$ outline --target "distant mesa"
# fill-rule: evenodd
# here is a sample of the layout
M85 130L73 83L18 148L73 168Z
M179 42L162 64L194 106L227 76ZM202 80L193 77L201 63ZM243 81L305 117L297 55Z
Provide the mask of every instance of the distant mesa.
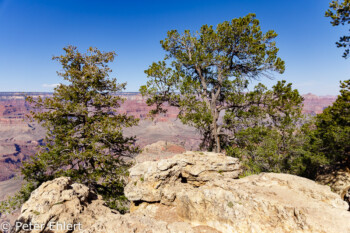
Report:
M29 96L36 97L40 96L43 97L48 97L53 94L49 92L0 92L0 118L4 117L9 118L20 118L26 114L28 114L30 109L28 104L25 101L25 96ZM127 99L119 111L123 113L127 113L141 118L145 118L152 107L147 106L145 98L141 96L140 92L122 92L117 94L124 97ZM337 96L328 95L322 96L318 96L311 93L303 95L304 99L304 105L303 112L309 114L317 114L321 113L324 108L329 106L336 100ZM162 120L169 118L176 118L178 111L174 107L169 107L169 111L164 115Z
M49 97L53 94L49 92L0 92L0 181L7 180L12 177L17 173L22 161L35 154L38 145L42 143L45 133L44 129L35 123L26 121L25 116L30 113L31 107L25 100L25 96L39 97ZM180 153L184 150L197 150L200 142L200 137L196 132L194 128L184 125L177 119L178 109L167 106L168 112L160 115L152 121L146 119L149 112L152 108L146 104L146 99L137 92L123 92L117 94L126 98L125 102L118 110L119 113L125 113L137 117L141 119L139 126L132 127L125 130L125 135L137 135L137 144L143 148L143 147L162 140L165 141L154 145L154 147L160 149L161 153L153 151L145 152L140 157L141 160L158 160L160 154L168 156L172 156L172 149L176 153ZM311 93L304 95L304 104L303 113L313 115L319 114L336 100L336 96L318 96ZM174 143L182 146L172 146L171 142ZM168 143L166 147L164 143ZM161 150L165 148L165 152Z
M314 115L322 113L325 108L331 105L336 100L337 96L325 95L327 96L318 96L311 93L307 93L309 94L303 95L304 99L303 105L304 103L303 112L303 113L307 114Z

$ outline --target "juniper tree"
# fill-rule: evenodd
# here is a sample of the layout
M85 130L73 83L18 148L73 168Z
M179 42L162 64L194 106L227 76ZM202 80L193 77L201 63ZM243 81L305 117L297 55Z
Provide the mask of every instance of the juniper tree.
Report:
M334 26L345 25L350 23L350 0L338 1L340 0L333 0L330 4L330 8L326 11L325 16L331 18L331 24ZM345 48L345 50L343 56L345 58L347 58L350 52L349 48L350 46L350 36L346 35L345 35L341 37L340 37L339 41L336 44L338 48Z
M323 113L317 115L316 122L316 129L314 132L314 152L319 153L323 155L333 164L338 163L346 165L348 167L350 167L350 80L342 81L340 87L341 87L340 94L332 105L324 109Z
M325 109L323 113L317 116L316 124L315 139L314 143L317 147L313 146L315 153L322 153L329 159L331 163L341 163L346 162L346 166L350 167L350 88L350 80L345 81L341 82L340 89L341 87L340 94L332 105ZM331 22L332 26L347 25L350 23L350 1L348 0L338 1L340 0L335 0L330 3L330 8L326 13L326 17L331 17ZM337 47L346 48L343 57L348 58L350 51L349 49L350 45L350 36L344 34L337 43Z
M73 181L87 185L101 195L110 207L115 208L120 207L120 201L124 200L123 191L129 163L125 161L126 157L138 152L138 148L134 145L136 137L124 137L122 131L124 127L129 127L137 124L138 120L131 116L116 113L124 99L114 94L125 89L125 83L117 84L116 79L109 79L111 70L107 64L113 61L115 56L115 52L102 52L95 48L89 48L85 54L79 52L76 47L69 46L64 48L65 54L52 58L62 64L62 71L57 74L64 78L66 84L61 84L56 87L52 97L35 99L30 97L26 98L33 106L35 110L32 114L33 119L39 122L47 131L44 145L40 148L39 152L28 161L24 162L21 172L26 182L26 188L22 188L22 194L16 194L17 203L25 200L28 196L28 192L34 189L44 182L63 176L71 177Z
M279 172L288 173L306 176L310 176L308 169L310 169L310 164L314 164L321 161L322 158L314 158L305 146L309 141L307 125L303 125L309 121L302 115L303 98L296 89L292 89L292 84L285 81L279 81L270 90L260 83L254 91L243 93L241 99L247 102L260 104L250 104L245 108L239 108L227 113L224 118L225 128L230 129L234 132L230 144L225 150L228 155L240 158L245 166L245 172L248 174L264 172Z
M247 92L250 81L265 76L270 77L272 72L284 73L284 63L277 55L278 49L274 40L278 35L272 30L263 33L254 14L248 14L247 16L218 24L216 28L206 25L202 26L199 32L195 33L185 30L182 35L176 30L169 31L166 39L160 42L166 53L165 60L153 63L145 72L150 80L140 90L142 94L148 96L147 104L157 106L151 113L155 114L167 111L162 104L167 103L180 109L179 117L183 123L196 127L203 137L202 147L219 152L225 144L225 140L230 137L231 132L219 121L222 116L237 109L247 108L246 104L256 104L241 99L242 93Z

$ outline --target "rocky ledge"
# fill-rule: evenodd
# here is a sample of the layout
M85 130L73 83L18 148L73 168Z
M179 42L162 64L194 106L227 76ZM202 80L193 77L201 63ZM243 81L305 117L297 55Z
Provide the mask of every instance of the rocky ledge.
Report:
M346 167L344 168L330 167L325 169L325 171L317 176L316 181L316 182L320 184L329 186L333 192L334 192L340 195L342 199L348 203L349 205L349 212L350 210L350 169Z
M291 175L266 173L238 179L241 170L241 166L238 160L221 154L196 152L187 152L165 160L140 163L131 168L129 182L126 188L126 195L132 203L130 214L122 215L106 207L100 197L83 185L72 183L69 178L61 178L45 183L34 192L23 207L17 224L35 224L45 227L31 232L130 232L208 232L328 232L350 232L350 214L347 203L341 200L340 196L332 192L328 186L320 185L310 180ZM75 225L80 224L81 229L49 231L50 222ZM12 232L29 232L20 229Z

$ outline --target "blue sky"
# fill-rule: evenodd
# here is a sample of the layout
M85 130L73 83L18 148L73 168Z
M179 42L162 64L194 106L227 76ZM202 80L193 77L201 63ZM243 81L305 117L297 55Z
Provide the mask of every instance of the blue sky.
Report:
M70 44L78 46L79 50L84 51L91 45L105 51L115 51L118 55L111 67L113 68L113 76L120 82L128 82L127 91L137 91L140 85L146 83L146 77L143 71L154 61L162 59L164 54L159 42L166 37L166 32L174 28L181 31L185 29L198 30L202 24L216 25L221 22L255 12L264 31L272 29L278 33L277 45L280 49L279 55L286 63L286 72L282 75L276 75L274 80L260 80L270 86L278 80L285 79L303 94L311 92L320 95L338 95L340 80L350 79L350 61L341 58L343 51L334 46L339 37L347 32L347 28L336 28L331 26L328 19L323 16L331 0L295 0L291 1L271 0L201 0L160 1L56 0L0 0L0 91L52 91L52 85L61 82L61 78L56 75L56 71L60 69L59 64L50 58L54 55L61 55L63 47Z

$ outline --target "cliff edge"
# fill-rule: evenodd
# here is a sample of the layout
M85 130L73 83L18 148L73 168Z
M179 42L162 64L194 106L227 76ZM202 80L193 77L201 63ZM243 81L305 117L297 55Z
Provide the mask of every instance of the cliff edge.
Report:
M24 224L40 227L29 232L81 232L85 233L100 232L108 233L113 232L178 232L205 232L209 233L224 232L350 232L350 214L347 203L341 200L340 196L332 192L328 186L320 185L310 180L292 175L265 173L238 179L241 172L241 166L238 159L225 156L221 154L203 152L187 152L168 159L156 161L148 161L137 164L130 170L129 182L125 190L126 195L131 202L130 214L122 215L106 207L100 197L83 185L74 183L68 178L61 178L45 183L32 193L31 197L22 207L21 214L16 224L23 227L13 228L13 232L28 232L23 229ZM68 230L67 225L76 227ZM52 225L61 228L51 229ZM66 228L62 227L63 222Z

